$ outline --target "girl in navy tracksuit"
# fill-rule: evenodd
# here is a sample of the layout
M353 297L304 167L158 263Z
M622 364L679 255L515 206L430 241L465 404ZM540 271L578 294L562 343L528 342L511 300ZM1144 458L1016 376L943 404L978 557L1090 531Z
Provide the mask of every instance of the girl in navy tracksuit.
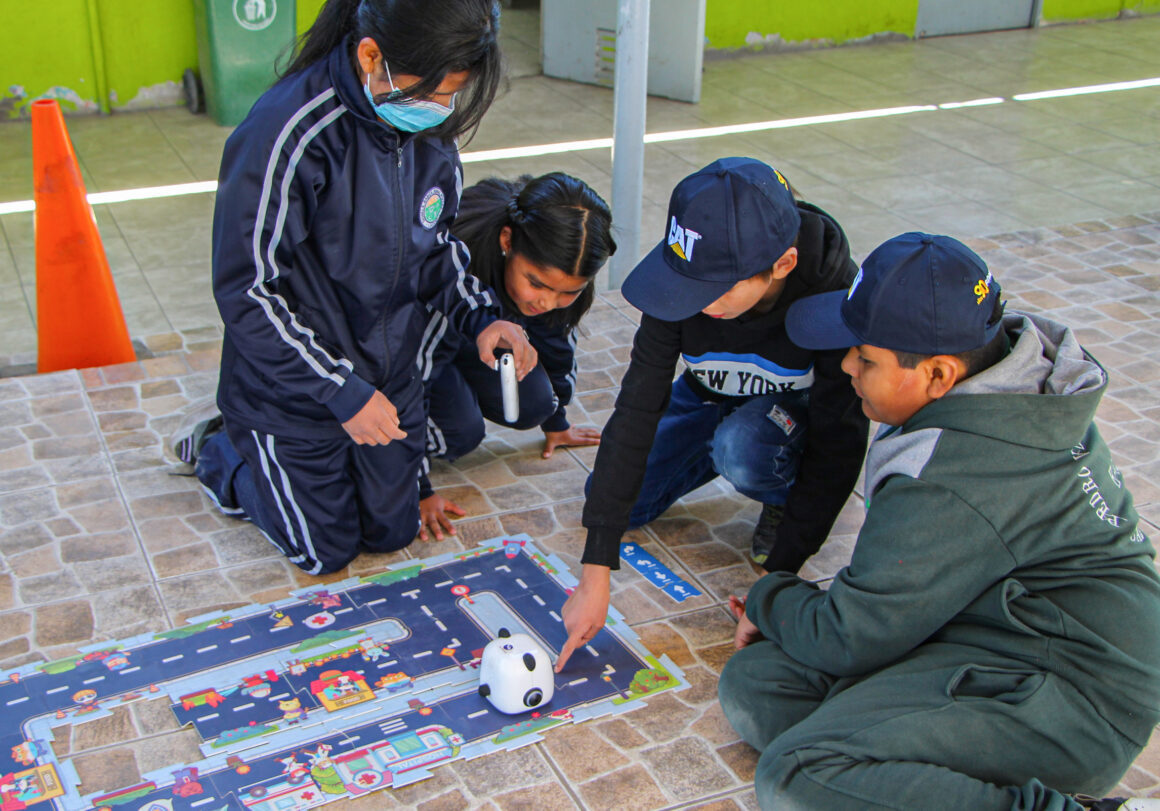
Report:
M225 145L214 219L212 284L226 330L217 398L225 428L203 423L178 449L224 511L245 513L292 562L313 575L340 569L361 551L386 552L408 545L419 527L418 478L424 447L423 388L416 369L417 353L430 312L439 312L461 333L477 342L480 360L493 363L496 345L512 346L521 375L535 366L535 354L518 326L500 320L495 295L465 271L470 256L448 230L458 206L463 177L454 137L473 130L494 97L499 79L498 7L490 0L328 0L282 79L262 96Z
M472 343L435 312L420 354L420 373L426 384L428 408L428 455L452 460L474 449L484 439L484 419L522 429L539 427L545 432L544 458L558 447L592 445L600 441L599 429L569 425L565 411L575 387L575 329L595 298L591 280L616 248L611 232L611 213L605 201L583 181L558 171L539 177L524 176L513 182L490 177L465 190L453 233L471 249L471 273L497 293L505 318L523 326L540 362L519 385L520 414L514 424L504 421L499 376L481 363ZM422 526L420 537L426 539L428 527L441 540L443 530L454 532L445 512L461 515L465 512L452 502L434 493L425 475L420 482Z

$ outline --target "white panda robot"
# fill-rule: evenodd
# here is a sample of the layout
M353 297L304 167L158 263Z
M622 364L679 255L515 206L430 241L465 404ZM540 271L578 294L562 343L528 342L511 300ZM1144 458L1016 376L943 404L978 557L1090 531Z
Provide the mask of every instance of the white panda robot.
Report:
M487 644L481 656L479 694L486 699L500 712L506 714L518 714L533 710L550 702L554 694L554 674L549 655L530 635L521 633L513 634L506 628L500 628L496 639Z

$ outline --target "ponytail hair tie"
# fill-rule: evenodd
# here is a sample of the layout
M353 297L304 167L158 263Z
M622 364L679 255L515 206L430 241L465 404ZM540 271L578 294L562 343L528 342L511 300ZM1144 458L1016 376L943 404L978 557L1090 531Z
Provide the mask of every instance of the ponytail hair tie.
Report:
M527 223L527 214L519 206L518 199L518 195L513 195L509 200L507 204L508 217L511 222L516 225L521 226Z

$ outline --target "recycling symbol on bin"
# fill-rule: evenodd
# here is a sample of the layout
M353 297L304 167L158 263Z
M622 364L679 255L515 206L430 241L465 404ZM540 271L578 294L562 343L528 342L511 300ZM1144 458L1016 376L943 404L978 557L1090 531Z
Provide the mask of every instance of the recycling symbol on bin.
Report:
M257 31L264 29L272 23L277 13L276 0L233 0L233 14L239 25L248 30Z

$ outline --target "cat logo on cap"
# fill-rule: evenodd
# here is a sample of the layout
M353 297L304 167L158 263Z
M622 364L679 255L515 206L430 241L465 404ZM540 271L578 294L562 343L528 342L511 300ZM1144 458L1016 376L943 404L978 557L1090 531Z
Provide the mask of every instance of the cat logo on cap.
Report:
M676 216L672 216L667 243L677 256L686 261L692 262L694 248L696 241L702 238L701 234L690 229L684 228L677 223Z

